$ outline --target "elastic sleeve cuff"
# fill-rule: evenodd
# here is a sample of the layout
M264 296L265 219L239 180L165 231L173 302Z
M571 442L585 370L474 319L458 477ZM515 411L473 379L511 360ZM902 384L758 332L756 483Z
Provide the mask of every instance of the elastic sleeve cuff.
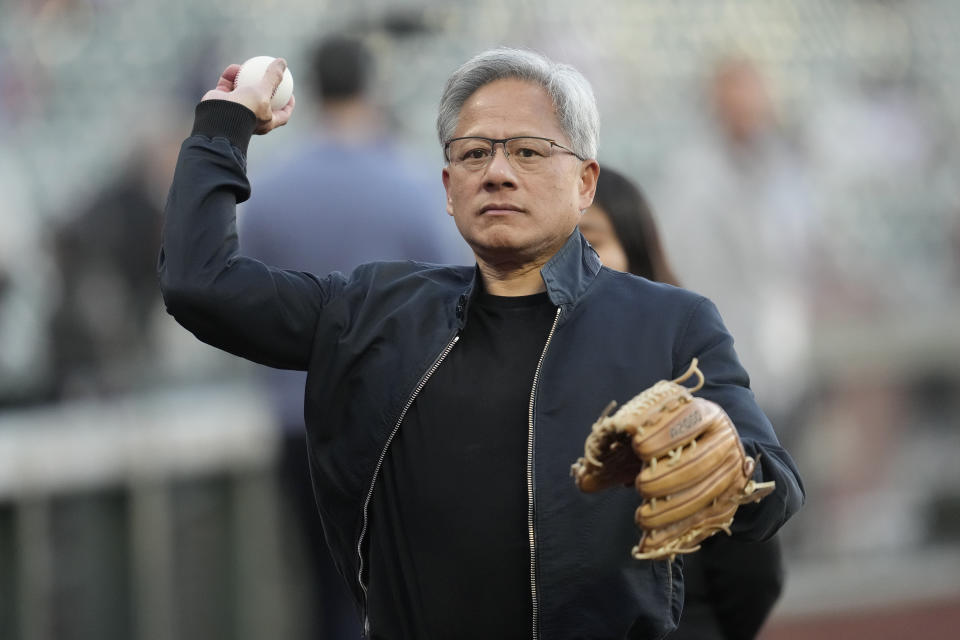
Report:
M191 135L202 135L210 138L219 137L226 137L230 143L246 155L249 143L257 124L256 117L252 111L239 103L223 100L206 100L200 102L195 109L195 120Z

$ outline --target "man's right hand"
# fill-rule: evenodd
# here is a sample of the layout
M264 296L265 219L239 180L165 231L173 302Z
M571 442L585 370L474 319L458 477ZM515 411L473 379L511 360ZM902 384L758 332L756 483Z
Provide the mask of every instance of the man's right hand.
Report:
M286 106L278 110L271 109L270 100L282 80L286 64L285 59L277 58L268 66L260 83L234 88L235 79L240 69L240 64L232 64L227 67L219 78L216 88L207 92L201 100L224 100L238 103L250 109L256 116L258 123L254 133L261 135L287 123L295 106L295 99L292 95Z

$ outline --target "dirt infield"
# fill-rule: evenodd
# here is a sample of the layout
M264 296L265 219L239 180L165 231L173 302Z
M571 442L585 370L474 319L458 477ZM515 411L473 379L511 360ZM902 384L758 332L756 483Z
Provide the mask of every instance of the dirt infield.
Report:
M909 638L939 639L954 638L960 629L960 598L947 600L888 607L881 610L864 610L845 613L833 613L819 617L805 617L772 619L760 636L760 640L807 640L811 639L838 640L901 640Z

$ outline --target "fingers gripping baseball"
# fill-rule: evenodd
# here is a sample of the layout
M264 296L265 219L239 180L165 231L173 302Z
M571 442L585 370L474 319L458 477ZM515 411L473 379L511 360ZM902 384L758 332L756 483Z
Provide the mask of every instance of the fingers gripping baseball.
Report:
M224 70L219 79L215 90L207 93L220 92L226 93L233 90L235 83L235 79L241 67L239 64L231 64ZM206 95L203 99L207 99Z
M216 88L207 92L202 100L224 100L241 104L253 112L257 120L256 134L264 134L288 122L295 105L295 99L292 94L292 78L287 70L286 61L281 58L274 59L264 68L260 66L254 70L254 65L247 69L247 63L264 58L258 57L247 61L244 65L234 64L229 65L220 76ZM284 104L277 106L276 96L281 84L288 85L289 97Z
M676 554L696 551L701 541L721 530L729 533L737 507L742 503L760 500L774 490L774 482L756 483L751 479L755 466L754 460L746 455L733 423L718 404L691 395L704 385L704 377L695 358L687 372L673 381L660 381L631 400L610 417L610 406L595 424L585 443L585 455L574 464L572 472L580 489L588 492L607 488L631 476L643 500L635 515L636 523L643 533L632 554L639 559L673 558ZM692 389L681 384L696 374L699 382ZM621 449L628 449L631 455L626 457ZM630 446L623 446L625 437Z

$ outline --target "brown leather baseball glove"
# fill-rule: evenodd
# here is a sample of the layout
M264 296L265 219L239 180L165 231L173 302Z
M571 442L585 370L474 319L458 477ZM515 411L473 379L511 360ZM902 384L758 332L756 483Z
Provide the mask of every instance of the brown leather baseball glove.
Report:
M674 558L677 554L697 551L701 541L722 530L728 533L739 504L758 501L773 491L775 482L756 483L751 478L756 462L745 453L737 431L724 410L714 402L691 395L704 385L704 377L694 358L687 372L673 381L661 380L635 397L610 416L616 403L612 401L594 424L585 444L585 454L571 467L577 486L585 492L595 492L615 485L634 484L643 500L634 517L643 534L631 553L638 559ZM696 374L698 384L692 389L681 384Z

